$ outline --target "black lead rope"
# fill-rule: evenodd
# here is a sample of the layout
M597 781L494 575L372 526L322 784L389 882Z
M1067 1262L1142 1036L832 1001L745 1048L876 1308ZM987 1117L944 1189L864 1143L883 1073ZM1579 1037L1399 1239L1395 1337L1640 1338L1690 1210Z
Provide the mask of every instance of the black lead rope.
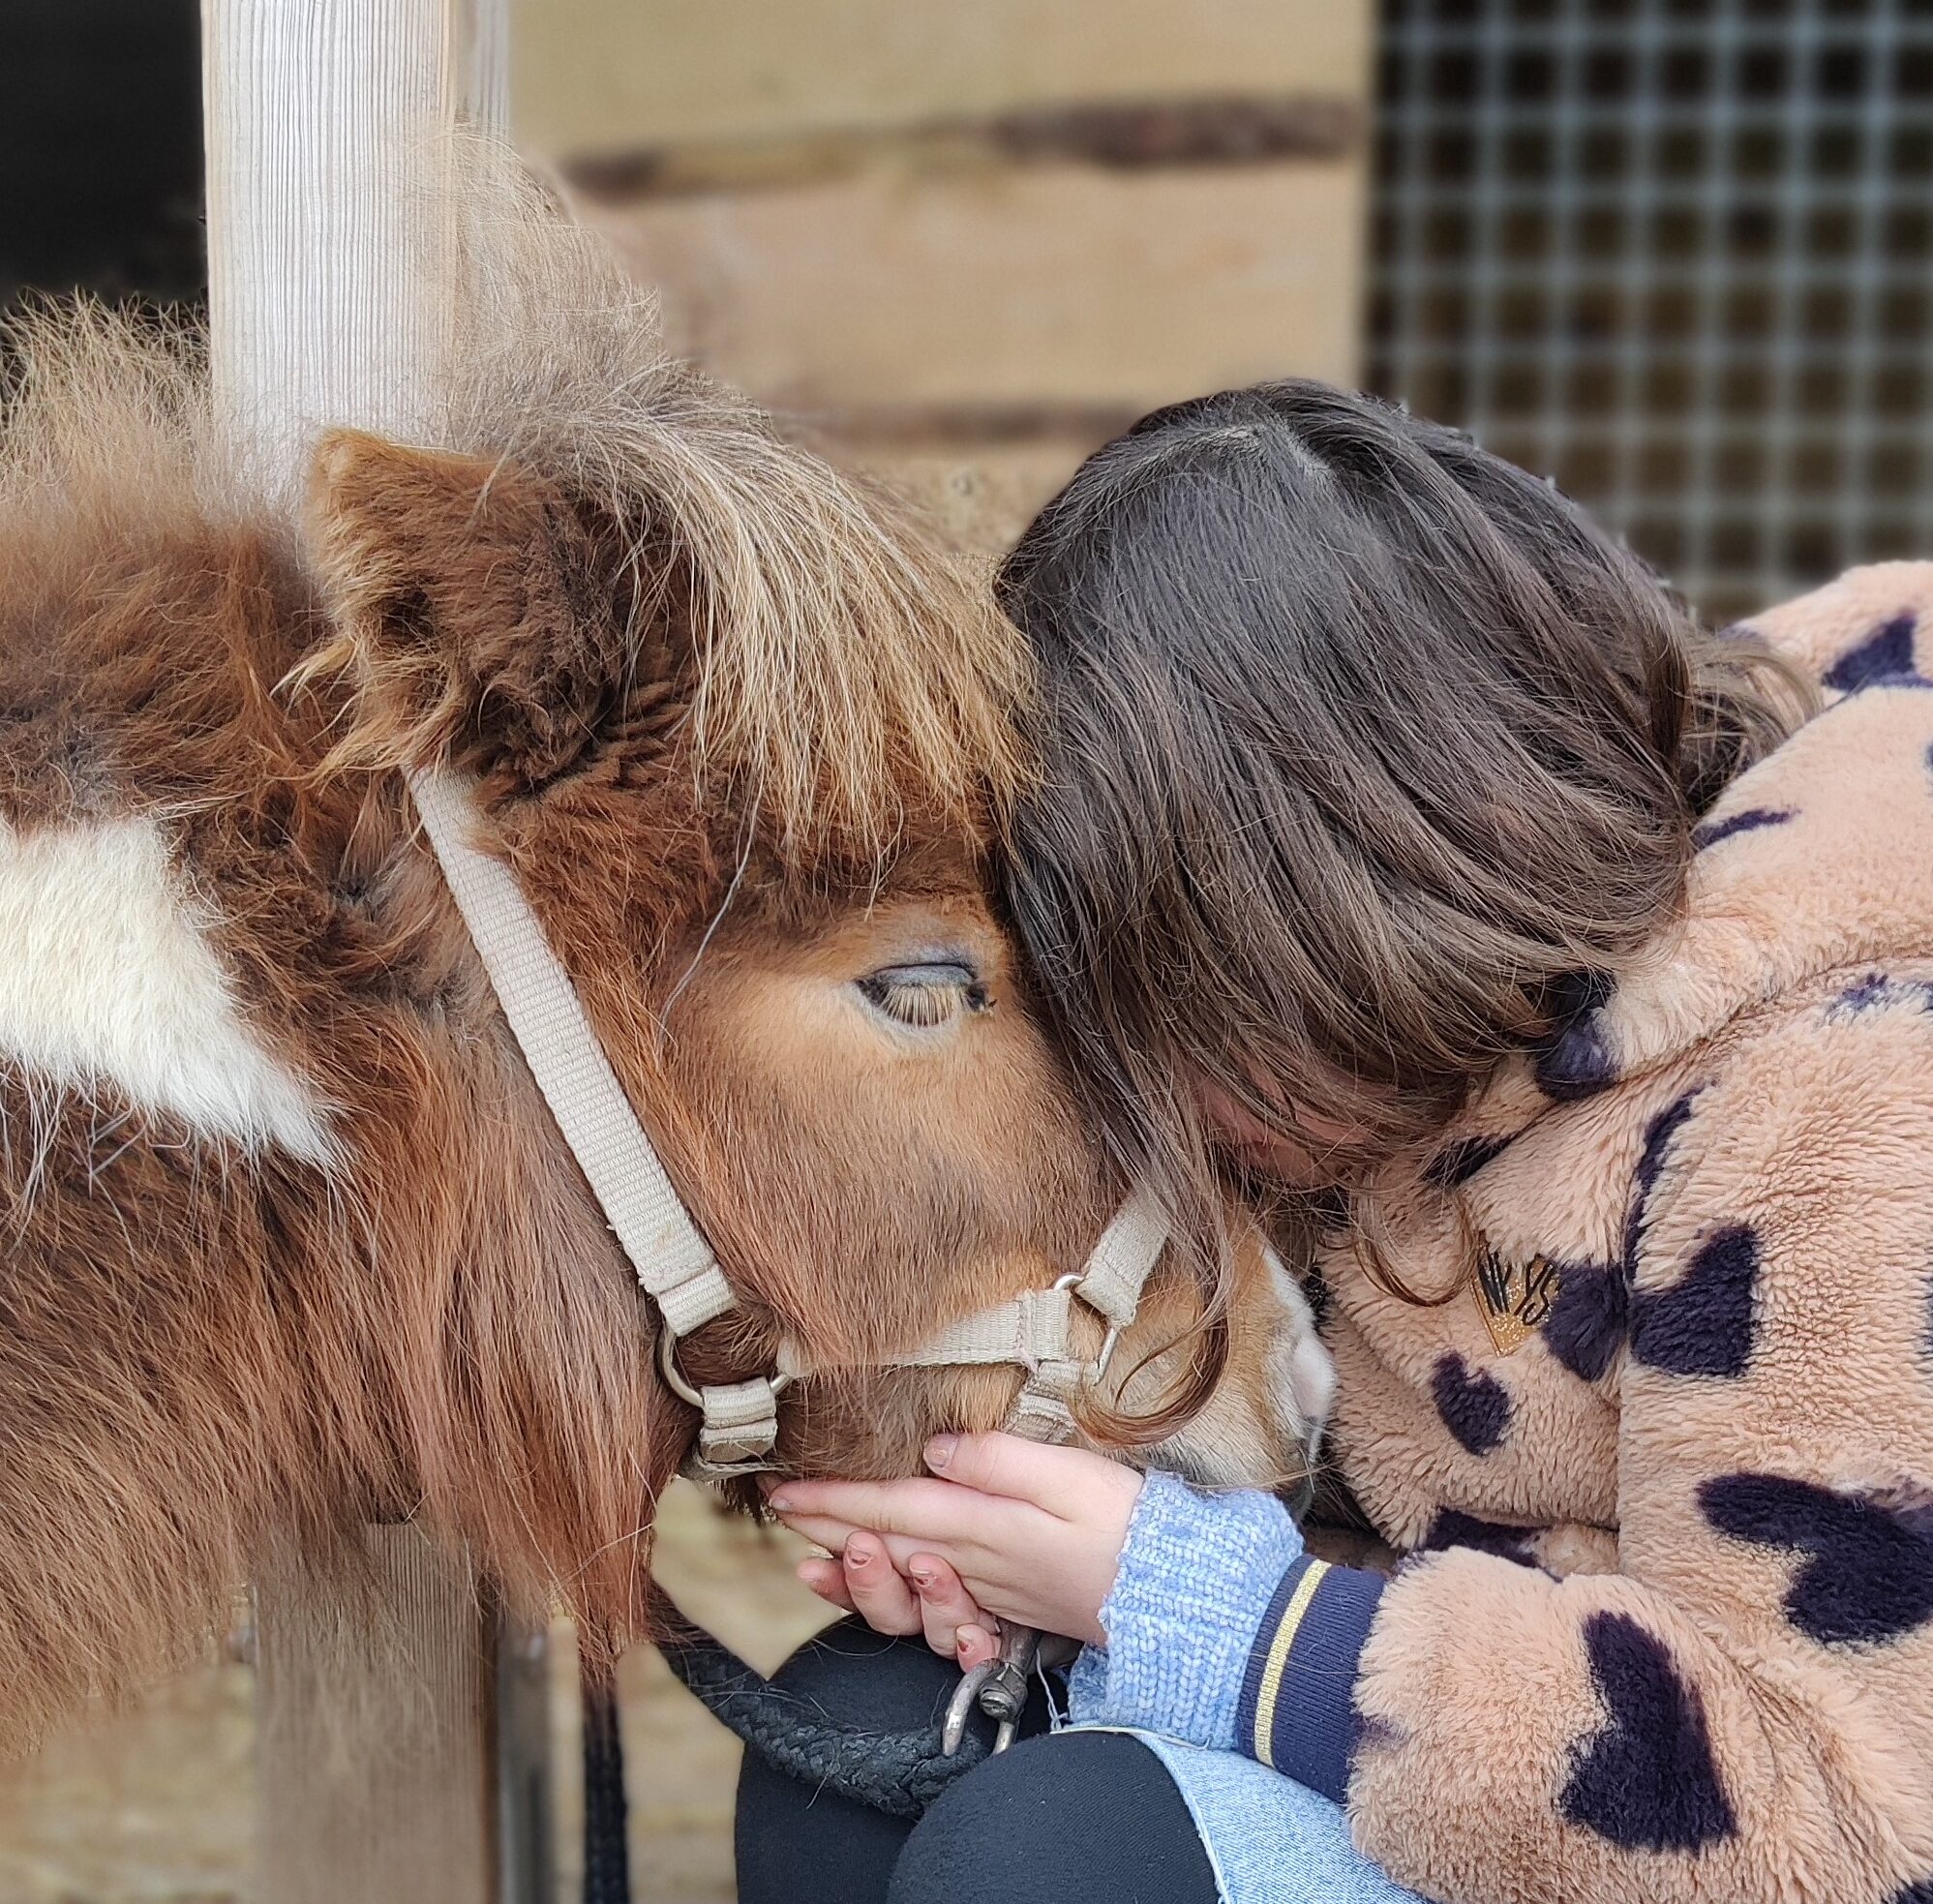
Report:
M941 1723L898 1733L854 1727L829 1718L819 1704L779 1687L681 1614L660 1589L653 1590L655 1643L677 1678L759 1758L779 1773L895 1817L916 1821L952 1781L983 1761L991 1750L991 1727L976 1715L954 1755L943 1752ZM614 1679L587 1677L584 1686L585 1820L583 1904L629 1904L623 1758Z
M895 1817L916 1821L952 1781L988 1758L992 1745L992 1725L976 1709L954 1755L944 1753L941 1722L899 1733L860 1728L831 1721L818 1704L778 1687L680 1611L655 1584L651 1589L652 1627L658 1650L680 1681L755 1755L779 1773ZM594 1684L588 1676L585 1684L585 1783L584 1904L629 1904L622 1743L613 1677ZM1310 1481L1294 1507L1299 1521L1314 1485Z
M615 1673L609 1668L587 1665L582 1675L584 1807L582 1904L631 1904L627 1840L628 1809L624 1784L624 1762Z
M943 1752L941 1724L896 1733L853 1727L829 1719L819 1705L774 1685L709 1634L688 1626L680 1634L659 1638L659 1647L676 1677L756 1755L778 1772L895 1817L916 1821L949 1784L986 1758L992 1745L988 1731L970 1729L951 1757Z

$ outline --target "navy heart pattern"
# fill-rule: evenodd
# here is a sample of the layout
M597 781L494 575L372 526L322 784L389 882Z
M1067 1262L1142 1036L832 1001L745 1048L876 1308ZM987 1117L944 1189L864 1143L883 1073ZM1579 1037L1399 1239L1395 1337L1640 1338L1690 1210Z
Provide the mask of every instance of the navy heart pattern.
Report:
M1415 1551L1420 1554L1455 1548L1467 1548L1496 1556L1521 1566L1533 1567L1538 1564L1529 1543L1536 1530L1525 1526L1492 1522L1446 1507L1437 1513Z
M1448 1191L1462 1186L1498 1157L1514 1140L1514 1134L1465 1136L1455 1140L1429 1162L1423 1172L1425 1180L1436 1188Z
M1605 1025L1599 1015L1592 1012L1569 1026L1537 1052L1533 1066L1535 1081L1546 1096L1558 1103L1574 1102L1598 1094L1617 1081L1617 1065Z
M1626 1222L1623 1243L1623 1261L1626 1279L1635 1279L1637 1254L1650 1197L1663 1172L1673 1144L1691 1115L1697 1092L1686 1093L1659 1111L1647 1125L1644 1146L1634 1176L1635 1192Z
M1830 691L1850 694L1879 681L1914 675L1916 616L1905 612L1881 624L1865 641L1843 654L1823 676L1824 685Z
M1563 1817L1627 1850L1696 1852L1736 1833L1736 1816L1712 1760L1707 1725L1698 1693L1681 1678L1666 1644L1627 1615L1600 1611L1585 1623L1585 1641L1595 1689L1608 1713L1608 1724L1580 1748L1559 1801Z
M1637 1292L1632 1299L1631 1345L1633 1358L1646 1366L1675 1375L1735 1377L1744 1374L1751 1352L1760 1250L1755 1232L1746 1224L1732 1224L1714 1231L1702 1242L1680 1279L1670 1287Z
M1763 1473L1737 1473L1706 1480L1697 1491L1702 1513L1718 1532L1736 1540L1801 1555L1782 1605L1792 1625L1821 1645L1873 1644L1896 1639L1933 1619L1933 1492L1907 1500L1843 1492L1789 1477Z
M1795 818L1793 809L1755 807L1740 811L1724 819L1706 823L1693 829L1692 839L1694 850L1702 852L1738 834L1785 824Z
M1568 1102L1591 1096L1616 1082L1617 1065L1601 1013L1615 989L1612 979L1603 973L1579 972L1566 975L1553 984L1551 1003L1553 1028L1536 1048L1532 1072L1539 1088L1554 1101Z
M1506 1388L1488 1373L1470 1370L1460 1353L1450 1352L1437 1359L1432 1375L1432 1393L1437 1412L1454 1438L1472 1456L1485 1456L1500 1444L1508 1429L1514 1407Z
M1895 1007L1908 1008L1933 1012L1933 983L1919 980L1897 980L1875 970L1865 975L1854 984L1839 993L1827 1009L1827 1016L1839 1019L1860 1016L1870 1012Z
M1613 1263L1566 1262L1559 1269L1558 1293L1541 1333L1546 1347L1561 1366L1585 1381L1598 1381L1608 1373L1627 1330L1628 1291L1623 1266Z

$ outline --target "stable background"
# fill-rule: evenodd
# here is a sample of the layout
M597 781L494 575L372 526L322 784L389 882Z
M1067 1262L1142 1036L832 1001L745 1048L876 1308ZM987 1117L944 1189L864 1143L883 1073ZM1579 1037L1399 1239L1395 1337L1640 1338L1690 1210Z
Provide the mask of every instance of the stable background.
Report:
M915 487L966 541L1001 548L1087 451L1158 403L1285 372L1367 384L1454 423L1576 493L1721 621L1864 559L1933 552L1933 5L1927 0L521 0L510 82L517 139L661 296L672 341L849 457ZM198 27L194 0L8 0L0 38L0 300L74 287L191 302L202 292ZM222 1904L252 1897L255 1690L245 1609L218 1658L129 1714L57 1739L33 1765L0 1772L0 1904ZM643 1653L626 1663L624 1689L640 1889L669 1904L729 1898L733 1742ZM664 1520L664 1572L683 1600L768 1668L819 1620L783 1541L719 1519L684 1490ZM562 1891L575 1859L573 1677L563 1635L552 1657Z

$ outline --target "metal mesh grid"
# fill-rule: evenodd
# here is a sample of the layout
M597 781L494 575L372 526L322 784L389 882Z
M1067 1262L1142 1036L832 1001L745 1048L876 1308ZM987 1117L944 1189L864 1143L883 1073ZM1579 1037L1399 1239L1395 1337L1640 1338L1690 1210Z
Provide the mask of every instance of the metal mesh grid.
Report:
M1860 560L1933 553L1933 0L1384 0L1370 369L1372 386L1470 432L1496 452L1557 480L1670 576L1713 620L1731 619Z

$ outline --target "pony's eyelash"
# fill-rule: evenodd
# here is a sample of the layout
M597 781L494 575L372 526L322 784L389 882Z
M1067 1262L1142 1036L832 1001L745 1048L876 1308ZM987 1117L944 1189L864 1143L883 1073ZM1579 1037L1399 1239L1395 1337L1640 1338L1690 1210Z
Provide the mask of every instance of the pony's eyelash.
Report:
M971 968L955 962L888 968L856 982L861 994L876 1010L912 1029L936 1029L966 1012L984 1012L990 1003L985 988Z
M958 985L914 985L910 986L884 986L868 992L874 1003L889 1015L914 1028L924 1029L936 1028L958 1014L965 1002L965 988Z

